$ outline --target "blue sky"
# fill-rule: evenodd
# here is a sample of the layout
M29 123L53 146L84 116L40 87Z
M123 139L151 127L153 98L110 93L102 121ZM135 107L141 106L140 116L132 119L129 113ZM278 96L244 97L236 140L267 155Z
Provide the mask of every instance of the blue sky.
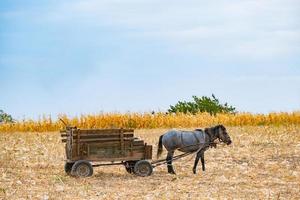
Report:
M166 111L170 104L174 104L179 100L190 100L192 95L209 95L213 93L223 101L235 105L238 110L259 113L300 110L300 2L296 0L256 0L236 1L214 0L208 1L190 0L184 1L174 0L170 1L158 0L81 0L64 1L50 0L29 1L15 0L1 0L0 5L0 108L11 114L18 119L25 117L35 118L43 114L50 114L54 117L61 112L71 116L88 113L109 112L139 112L155 110Z

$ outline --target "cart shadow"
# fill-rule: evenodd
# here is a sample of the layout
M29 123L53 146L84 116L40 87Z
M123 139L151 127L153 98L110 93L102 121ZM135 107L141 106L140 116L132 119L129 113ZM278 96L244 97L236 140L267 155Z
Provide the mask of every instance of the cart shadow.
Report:
M134 174L130 174L125 172L123 173L105 172L102 171L94 173L93 177L97 179L106 180L110 180L115 178L127 180L132 180L150 178L152 179L161 178L165 177L166 179L174 177L178 176L177 175L173 175L169 174L165 171L154 171L152 175L145 177L141 177Z
M125 173L121 173L105 172L98 172L94 174L93 177L97 178L106 179L119 178L128 180L129 179L133 179L138 177L133 174Z

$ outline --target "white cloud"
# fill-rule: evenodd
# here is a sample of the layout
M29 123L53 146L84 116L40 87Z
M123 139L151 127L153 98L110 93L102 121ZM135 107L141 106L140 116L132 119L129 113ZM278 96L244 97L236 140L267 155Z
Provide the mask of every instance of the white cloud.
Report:
M300 84L300 79L300 75L292 75L280 76L276 76L258 75L252 76L254 75L250 76L241 76L233 78L234 81L252 81L273 82L288 82L286 83L293 82L298 82ZM300 89L300 85L297 87L298 88Z
M269 1L263 0L233 1L163 1L155 0L150 1L128 0L104 0L100 1L92 0L85 0L83 1L73 1L63 4L54 11L50 13L49 18L59 23L77 23L88 26L109 26L123 29L131 31L133 36L160 39L170 43L172 51L189 51L204 56L213 56L235 58L247 58L260 61L280 57L285 58L289 56L300 52L300 23L299 19L300 7L300 2L295 0L282 1L276 0Z

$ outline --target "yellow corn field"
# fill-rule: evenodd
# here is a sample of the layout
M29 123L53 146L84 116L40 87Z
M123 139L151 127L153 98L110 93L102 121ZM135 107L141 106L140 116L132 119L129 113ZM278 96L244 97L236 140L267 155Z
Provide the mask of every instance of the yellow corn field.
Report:
M195 115L181 114L171 114L159 113L155 114L147 113L129 113L125 114L117 113L104 113L93 115L82 115L78 117L69 118L65 115L60 115L59 118L63 119L67 124L81 128L112 128L117 127L141 129L164 128L180 128L203 127L219 124L223 124L227 126L246 126L269 125L300 125L300 112L293 112L291 113L278 113L260 114L240 113L235 115L225 114L220 114L213 116L207 113L200 113ZM16 123L2 124L0 126L0 132L46 132L57 131L63 128L63 124L58 120L53 120L49 117L43 117L38 120L25 119Z

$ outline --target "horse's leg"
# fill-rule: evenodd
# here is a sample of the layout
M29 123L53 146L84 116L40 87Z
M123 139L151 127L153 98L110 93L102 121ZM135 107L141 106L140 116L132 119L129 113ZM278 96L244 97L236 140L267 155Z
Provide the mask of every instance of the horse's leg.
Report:
M173 168L172 161L174 153L174 151L168 151L167 158L166 159L167 163L168 173L175 174L176 174Z
M201 160L202 166L202 170L205 171L205 164L204 155L204 151L201 151Z
M193 173L196 174L197 164L198 166L199 159L201 152L198 152L196 156L193 169Z

